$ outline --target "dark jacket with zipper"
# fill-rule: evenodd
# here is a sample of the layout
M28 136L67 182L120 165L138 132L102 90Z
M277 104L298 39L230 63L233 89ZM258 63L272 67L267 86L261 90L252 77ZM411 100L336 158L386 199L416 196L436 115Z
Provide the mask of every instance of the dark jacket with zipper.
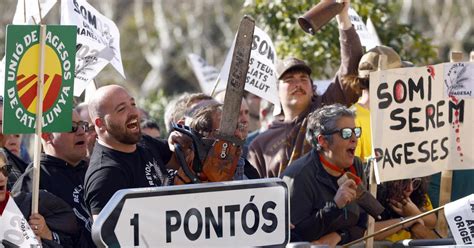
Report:
M75 238L75 247L95 247L91 237L92 218L84 202L84 180L87 167L87 162L81 161L78 165L74 166L61 159L43 153L41 156L40 184L39 188L47 191L60 198L70 205L74 212L79 226L79 232ZM17 181L13 188L12 193L23 192L31 192L33 173L33 164L30 164L23 175Z
M283 180L287 183L290 196L290 204L291 222L295 227L292 231L292 241L312 241L317 240L323 236L332 232L336 232L341 236L342 240L338 244L343 244L362 237L366 228L367 214L361 209L357 203L352 202L341 209L338 208L334 200L338 187L336 182L337 178L329 175L323 167L320 161L318 152L314 149L313 150L295 161L285 170L282 176ZM361 178L363 183L366 184L366 180L361 161L356 156L354 164L357 175Z

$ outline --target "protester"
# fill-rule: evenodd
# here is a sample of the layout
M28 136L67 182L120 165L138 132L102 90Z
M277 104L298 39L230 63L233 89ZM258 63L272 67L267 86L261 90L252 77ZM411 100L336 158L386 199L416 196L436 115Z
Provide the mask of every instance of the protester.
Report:
M88 105L87 103L81 103L75 108L79 115L81 120L86 121L89 125L88 129L85 135L86 136L87 150L86 160L88 161L89 160L91 155L97 138L97 134L95 130L94 125L91 120L91 118L89 114Z
M426 178L416 178L412 179L399 180L386 182L378 186L377 199L384 205L385 209L381 216L383 220L375 222L375 231L377 231L394 224L398 223L403 220L420 214L426 211L433 209L429 196L427 194L428 183ZM431 239L438 238L434 231L437 220L435 213L433 213L416 220L382 233L375 237L376 240L387 240L393 242L408 239Z
M12 134L8 135L5 135L5 141L4 148L8 149L10 152L14 154L18 157L20 157L21 145L22 135L20 134Z
M7 149L4 149L5 156L7 157L8 163L11 166L9 171L8 176L7 190L12 190L13 186L17 180L24 172L27 166L27 164L19 157ZM4 135L3 132L3 98L4 97L0 96L0 148L4 148L5 143L6 143L9 138L10 135Z
M276 71L279 81L277 85L284 116L283 118L273 122L270 128L265 132L259 135L250 145L248 158L250 162L257 170L261 177L278 177L289 163L307 153L311 148L310 144L305 141L305 132L308 114L321 106L336 103L341 103L349 107L358 100L358 86L350 85L352 83L341 79L346 75L357 74L357 66L362 55L362 47L358 36L350 20L348 12L350 6L349 1L345 1L344 8L340 14L336 16L338 22L341 50L341 64L334 81L322 96L315 95L313 91L310 67L302 60L295 58L287 58L277 63Z
M247 102L249 111L249 121L248 128L249 132L253 132L260 129L261 125L260 121L260 109L262 98L254 94L249 92L245 92L245 101Z
M142 120L140 126L141 124L142 133L150 136L154 138L160 138L161 134L159 125L153 120L149 119L145 119L147 120Z
M402 62L399 55L390 47L384 46L376 46L363 55L360 61L358 69L358 75L352 79L357 81L362 93L357 103L353 105L357 114L356 121L356 125L361 126L367 132L363 132L356 149L356 156L360 157L365 163L372 154L370 116L370 105L369 82L369 78L370 72L376 71L378 68L381 55L386 55L386 68L382 69L393 69L402 67ZM346 80L351 80L349 75Z
M191 94L187 93L183 93L183 94L174 99L170 102L166 108L164 117L166 130L168 133L172 131L171 130L172 123L184 124L185 122L186 113L197 104L202 101L208 100L212 100L212 97L203 93L193 93Z
M45 153L41 155L40 166L40 181L39 188L47 191L64 200L74 211L79 227L79 231L73 236L76 247L95 247L91 237L92 217L84 202L84 179L87 168L86 158L87 148L86 136L89 126L88 122L82 121L77 111L73 110L72 117L72 131L63 133L42 133L42 140L43 148ZM31 192L33 183L33 164L30 164L23 175L19 178L12 191L13 193L22 192Z
M39 241L40 239L43 247L73 247L73 242L70 237L73 233L77 232L76 220L73 213L72 209L63 201L49 192L44 191L40 191L39 196L38 213L31 214L31 193L22 192L12 195L13 199L25 218L29 218L28 223ZM5 163L8 161L2 148L0 151L0 218L4 211L10 198L10 194L6 187L8 179L8 174L10 170L9 165ZM22 235L28 235L25 231ZM3 232L0 237L4 237ZM0 240L3 245L3 240Z
M252 179L261 178L256 170L250 163L247 159L248 151L248 145L244 142L241 157L238 164L234 178L236 180L248 179ZM237 137L244 141L248 138L249 131L250 119L250 110L246 98L243 98L241 104L239 111L239 117L237 127L237 134L236 132ZM216 95L216 100L224 104L225 96L225 90ZM252 98L256 98L256 96L252 95Z
M85 178L85 197L86 203L93 216L98 215L115 192L121 189L132 188L160 186L168 185L173 181L174 171L178 169L179 165L173 152L175 143L179 143L183 147L186 158L192 159L193 154L190 148L191 143L189 138L178 132L172 132L168 138L168 142L152 138L146 135L142 136L139 117L140 115L135 103L135 99L131 97L126 89L117 85L108 85L98 89L89 103L89 111L98 136Z
M282 178L287 183L290 197L290 220L294 226L291 237L292 241L306 241L321 244L327 244L333 247L337 244L343 244L362 237L366 229L367 215L355 201L359 192L357 192L358 183L365 187L366 181L361 162L354 154L357 140L361 133L360 127L356 127L354 120L355 116L353 111L339 104L323 106L309 115L306 136L307 141L312 145L312 150L308 153L295 161L284 171ZM347 171L351 172L355 179L348 179L339 186L337 181Z

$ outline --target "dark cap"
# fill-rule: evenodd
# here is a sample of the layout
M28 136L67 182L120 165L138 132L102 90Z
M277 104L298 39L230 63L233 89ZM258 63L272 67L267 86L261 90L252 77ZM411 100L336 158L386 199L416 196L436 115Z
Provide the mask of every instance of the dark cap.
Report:
M311 68L303 61L293 57L290 57L283 60L279 60L276 66L277 79L281 79L282 75L284 74L291 69L300 69L308 73L310 76L312 71Z

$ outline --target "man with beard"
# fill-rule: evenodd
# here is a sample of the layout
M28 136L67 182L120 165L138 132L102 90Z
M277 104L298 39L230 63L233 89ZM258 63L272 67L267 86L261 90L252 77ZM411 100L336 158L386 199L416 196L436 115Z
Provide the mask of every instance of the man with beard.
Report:
M295 58L288 58L278 62L276 69L276 73L279 80L277 84L284 117L273 122L267 131L257 136L250 145L248 157L249 162L255 167L262 178L269 177L279 177L289 163L297 159L308 152L311 148L310 144L305 140L305 133L308 114L324 105L339 103L350 106L357 101L360 93L357 85L354 86L350 80L344 80L345 77L352 74L356 75L359 61L362 55L362 47L358 36L349 18L348 10L350 6L349 1L345 0L344 9L336 16L339 27L341 54L341 65L333 82L322 96L314 94L311 76L311 68L302 60Z
M192 159L192 152L189 148L191 142L178 132L171 132L168 142L156 139L146 135L142 136L140 126L140 113L135 103L135 99L123 87L116 85L109 85L98 89L89 103L89 112L98 136L85 178L85 200L93 216L97 216L115 192L121 189L170 185L175 169L180 167L173 153L174 149L174 143L179 143L183 148L187 159Z
M42 142L45 153L41 155L40 166L40 181L39 188L47 191L64 200L73 210L79 225L78 229L78 233L74 235L73 240L75 247L95 247L91 237L92 217L84 201L84 178L87 168L87 163L85 161L87 150L86 134L89 127L89 123L81 119L77 111L73 109L72 120L72 128L70 132L58 133L42 133ZM20 192L31 192L33 183L33 162L27 168L24 174L18 179L13 188L12 193L16 194Z

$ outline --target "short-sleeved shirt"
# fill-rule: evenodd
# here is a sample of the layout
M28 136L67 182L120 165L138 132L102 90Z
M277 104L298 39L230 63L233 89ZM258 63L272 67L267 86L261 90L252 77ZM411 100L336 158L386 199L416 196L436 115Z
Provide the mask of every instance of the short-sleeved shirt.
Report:
M363 107L357 103L353 105L356 112L356 117L355 122L356 126L361 127L362 131L361 137L358 139L358 143L355 152L355 156L357 156L365 162L371 156L372 152L371 136L370 115L370 110Z
M138 144L135 151L131 153L124 153L104 146L96 142L85 178L85 201L90 210L93 215L99 214L102 209L107 203L116 191L121 189L132 188L150 187L168 185L172 181L168 176L168 172L165 166L171 158L172 154L166 142L144 135Z

